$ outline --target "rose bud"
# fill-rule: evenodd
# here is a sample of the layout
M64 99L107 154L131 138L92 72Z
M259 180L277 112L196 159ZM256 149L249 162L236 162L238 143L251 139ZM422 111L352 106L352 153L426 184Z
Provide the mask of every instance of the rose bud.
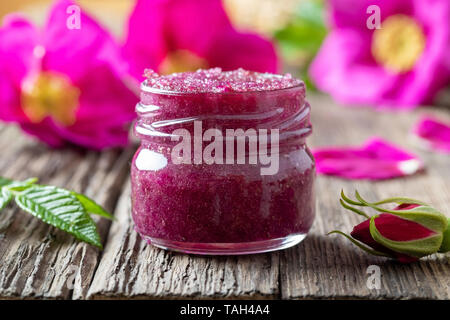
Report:
M345 236L362 249L371 254L392 258L404 263L408 263L416 261L422 257L439 252L450 252L450 219L430 206L420 201L406 198L392 198L373 203L366 202L356 191L355 195L358 201L348 199L342 191L340 200L343 207L367 218L366 220L355 227L349 236L339 231L333 231L329 233L338 233ZM371 217L353 206L369 207L381 213L375 215ZM387 203L397 203L398 206L390 210L378 206Z

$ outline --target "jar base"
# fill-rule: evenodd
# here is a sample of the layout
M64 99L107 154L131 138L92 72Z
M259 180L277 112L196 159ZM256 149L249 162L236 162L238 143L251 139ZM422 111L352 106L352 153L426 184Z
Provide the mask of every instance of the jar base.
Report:
M305 239L307 233L303 234L298 234L290 235L285 237L268 240L250 242L236 243L203 243L181 242L174 241L143 236L143 237L148 243L161 249L185 253L187 254L206 255L240 255L255 254L285 249L296 245Z

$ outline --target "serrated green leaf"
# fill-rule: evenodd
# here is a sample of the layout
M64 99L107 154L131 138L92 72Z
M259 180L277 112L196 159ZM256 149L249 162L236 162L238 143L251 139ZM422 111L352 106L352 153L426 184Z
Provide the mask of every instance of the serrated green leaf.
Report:
M0 211L3 210L12 199L12 195L10 191L8 189L4 188L0 188Z
M11 184L13 182L12 180L1 177L0 178L0 187L4 187L3 186Z
M38 180L37 178L32 178L22 181L16 181L0 177L0 188L2 187L6 188L10 191L15 192L20 192L28 188L32 185L36 183Z
M98 215L111 220L115 220L114 216L113 216L104 209L94 201L88 197L84 195L74 192L71 193L81 202L87 212L89 213Z
M17 204L20 208L47 223L72 235L78 239L96 246L102 248L101 241L95 223L85 209L81 203L70 191L52 186L46 186L32 185L31 187L16 195L15 200Z
M14 181L14 182L4 187L6 188L10 191L15 192L21 192L31 187L34 184L31 184L25 181Z

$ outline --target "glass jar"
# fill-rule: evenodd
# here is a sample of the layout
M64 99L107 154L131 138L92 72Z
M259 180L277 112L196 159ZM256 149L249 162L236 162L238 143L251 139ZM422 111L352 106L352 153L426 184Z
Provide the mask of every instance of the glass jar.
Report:
M314 160L304 140L311 132L311 125L309 120L310 106L305 100L305 88L303 83L284 89L244 92L209 92L197 93L173 92L152 88L144 81L141 87L141 101L136 108L138 119L135 125L135 133L142 142L133 159L131 170L132 194L132 214L136 231L148 242L160 248L196 254L245 254L265 252L290 247L302 241L312 225L315 215L315 202L314 191L315 169ZM222 156L217 148L211 152L212 141L223 144ZM261 158L265 145L267 153ZM235 135L226 135L233 130ZM207 159L208 154L214 158Z

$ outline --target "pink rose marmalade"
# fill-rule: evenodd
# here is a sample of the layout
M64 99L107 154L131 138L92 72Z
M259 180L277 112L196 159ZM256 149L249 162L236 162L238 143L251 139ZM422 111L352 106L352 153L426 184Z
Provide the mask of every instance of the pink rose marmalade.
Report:
M310 106L305 100L305 88L304 83L288 75L284 76L251 72L240 69L226 72L217 68L162 76L149 72L141 87L141 100L136 109L138 116L134 132L141 140L141 145L134 157L131 170L132 194L132 214L137 232L150 243L161 248L196 254L244 254L264 252L290 247L302 241L313 224L315 213L314 182L315 178L315 167L314 160L305 143L305 139L311 132L311 125L309 120ZM245 141L244 158L238 163L238 141L231 144L233 152L226 152L225 137L227 129L241 129L245 132L267 133L267 151L276 163L276 172L263 175L261 169L269 165L260 161L251 163L250 136ZM211 141L220 141L217 137L207 140L203 135L207 129L214 129L223 135L223 161L209 162L201 158ZM278 128L279 138L279 148L271 148L276 140L269 134ZM183 141L192 146L177 153L177 145ZM194 153L200 146L200 162ZM254 139L261 144L261 134ZM211 154L216 156L220 155L216 149ZM264 151L258 143L258 153ZM201 122L201 131L195 126Z

